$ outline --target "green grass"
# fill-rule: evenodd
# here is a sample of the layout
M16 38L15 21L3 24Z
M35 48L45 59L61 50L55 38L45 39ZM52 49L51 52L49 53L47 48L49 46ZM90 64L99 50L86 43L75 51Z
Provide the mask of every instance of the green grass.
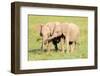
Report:
M88 34L88 29L87 31L88 27L87 29L88 25L88 18L86 17L82 17L66 16L43 16L29 15L28 18L28 60L47 60L62 59L72 59L83 58L87 58L88 54L88 46L87 48L88 44L88 40L87 42L88 38L87 36ZM37 41L38 38L40 38L39 33L39 26L40 24L44 24L48 22L56 22L54 21L65 22L69 22L74 23L78 25L80 29L80 45L77 51L76 49L73 53L69 54L67 53L61 54L60 51L57 51L57 52L54 50L49 53L51 54L47 54L47 53L40 50L41 45L41 41ZM51 48L54 49L53 45Z

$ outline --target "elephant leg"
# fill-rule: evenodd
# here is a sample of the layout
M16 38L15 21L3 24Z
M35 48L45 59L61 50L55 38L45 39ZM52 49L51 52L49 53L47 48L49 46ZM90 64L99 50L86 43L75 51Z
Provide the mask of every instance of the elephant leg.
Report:
M57 41L54 39L53 38L52 42L54 46L56 51L58 50Z
M71 45L69 43L69 51L71 51Z
M79 43L75 41L75 50L78 50L79 48Z
M55 49L57 52L58 49L57 42L55 45Z
M74 49L76 51L78 47L76 40L74 43L75 44Z
M50 53L50 46L51 42L48 41L47 44L47 53Z
M74 42L70 45L71 47L70 53L71 51L71 53L74 52L75 48L75 42Z
M56 52L58 49L57 43L55 43L54 45L55 47Z
M44 43L42 39L42 41L41 50L44 51Z
M67 36L65 42L66 42L66 46L68 46L66 48L68 54L69 52L69 38Z
M63 54L64 52L64 40L65 39L61 38L61 50Z

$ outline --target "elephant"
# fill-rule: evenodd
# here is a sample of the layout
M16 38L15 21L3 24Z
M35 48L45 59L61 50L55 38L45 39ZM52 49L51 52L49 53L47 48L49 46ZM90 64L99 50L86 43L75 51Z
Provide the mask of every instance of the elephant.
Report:
M50 35L51 37L54 31L55 25L58 25L60 23L58 22L49 22L45 24L40 24L40 35L42 38L42 44L41 49L44 50L44 46L48 47L47 48L48 53L50 50L50 46L52 42L53 46L54 44L55 50L58 50L58 48L57 44L60 42L61 36L58 36L51 39L49 39Z
M66 48L67 52L74 52L72 51L76 49L73 48L76 48L76 44L78 44L79 37L80 35L80 31L79 27L75 24L74 23L70 23L62 22L64 23L58 22L48 22L48 23L41 25L40 34L41 37L42 35L42 51L44 49L44 45L46 45L49 52L50 50L50 43L52 42L54 45L57 51L57 48L58 50L57 43L61 42L60 43L61 45L61 49L62 53L66 52L64 50L64 45Z
M52 36L49 37L48 40L54 39L55 38L61 36L61 49L63 53L64 51L64 44L65 44L67 52L70 53L68 52L73 52L75 50L76 46L76 44L78 44L80 34L80 30L78 26L76 24L72 23L68 23L64 22L66 23L60 23L56 25L53 26L55 27L53 33L52 32Z

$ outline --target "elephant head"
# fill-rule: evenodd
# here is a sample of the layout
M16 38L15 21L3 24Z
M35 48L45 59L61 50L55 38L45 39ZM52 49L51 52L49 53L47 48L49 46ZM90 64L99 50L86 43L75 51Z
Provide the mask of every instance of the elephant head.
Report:
M46 44L47 42L48 37L50 36L50 32L49 28L45 25L41 24L40 27L40 35L42 38L43 43Z
M43 42L45 42L46 43L46 41L53 39L53 38L49 39L50 36L52 36L52 35L54 36L55 35L55 37L57 37L57 35L60 33L58 31L59 31L59 27L56 26L59 24L59 22L49 22L45 24L42 24L40 25L40 36L42 36L43 39ZM55 32L56 29L58 30ZM58 32L57 34L56 32ZM55 33L56 33L56 34Z

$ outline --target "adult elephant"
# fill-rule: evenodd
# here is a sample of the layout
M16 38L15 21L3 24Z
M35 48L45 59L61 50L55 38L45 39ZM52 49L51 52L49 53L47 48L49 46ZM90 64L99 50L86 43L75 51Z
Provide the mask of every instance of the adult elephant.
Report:
M67 52L73 52L75 50L76 46L76 45L78 42L80 34L80 32L79 28L76 24L72 23L61 23L54 25L54 29L52 30L54 30L52 34L53 35L49 37L48 40L54 39L55 38L61 36L61 46L62 48L61 49L63 53L64 51L64 45L65 45Z

